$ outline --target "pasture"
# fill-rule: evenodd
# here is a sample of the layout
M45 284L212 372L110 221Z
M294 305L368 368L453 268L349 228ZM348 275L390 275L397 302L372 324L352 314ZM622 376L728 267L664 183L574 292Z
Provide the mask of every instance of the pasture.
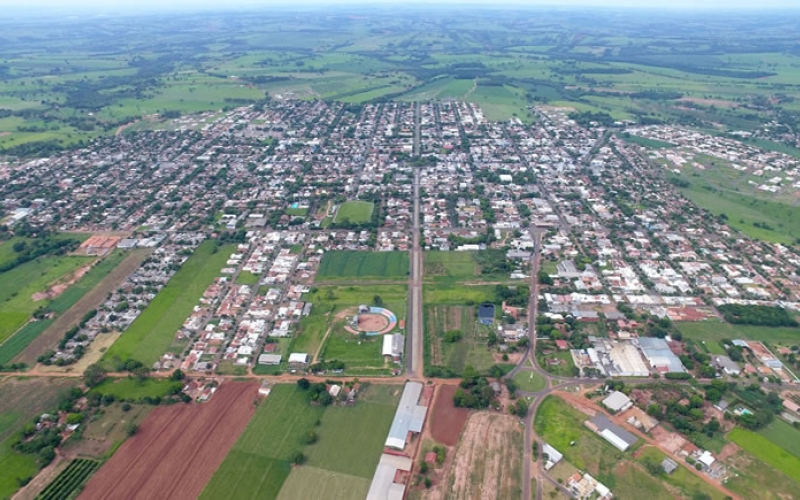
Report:
M346 251L332 251L324 254L317 275L317 281L332 281L359 278L359 281L367 279L373 280L396 279L407 279L410 270L409 255L405 252L368 252Z
M374 208L374 203L363 201L348 201L341 204L337 210L333 222L342 224L346 223L357 224L365 223L370 221Z
M775 444L788 451L797 457L800 457L800 431L783 420L776 418L766 427L759 430L758 434L766 438Z
M175 335L206 289L213 281L234 249L234 245L217 246L217 242L208 240L201 244L120 338L106 353L102 359L102 364L110 368L114 359L124 360L133 359L140 361L146 366L150 366L163 355L172 342Z

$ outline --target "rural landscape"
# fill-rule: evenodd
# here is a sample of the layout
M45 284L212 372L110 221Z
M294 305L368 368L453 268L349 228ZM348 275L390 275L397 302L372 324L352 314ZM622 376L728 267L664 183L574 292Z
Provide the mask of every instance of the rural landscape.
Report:
M0 499L122 499L431 500L792 499L800 488L800 10L665 10L516 6L298 6L101 13L79 2L50 9L19 5L0 17Z

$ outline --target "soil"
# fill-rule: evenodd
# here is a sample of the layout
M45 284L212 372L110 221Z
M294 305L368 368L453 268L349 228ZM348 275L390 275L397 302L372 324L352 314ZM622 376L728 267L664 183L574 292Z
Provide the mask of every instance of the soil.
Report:
M204 404L179 404L155 409L140 427L136 435L126 441L105 465L92 477L79 497L84 500L95 499L136 499L169 498L173 500L194 499L198 497L255 412L254 400L257 395L258 383L231 383L222 384L210 401Z
M457 443L469 415L469 411L465 408L456 408L453 403L453 396L457 390L457 386L441 386L435 400L430 419L431 425L431 433L434 440L448 446L455 446Z
M30 365L34 365L38 356L56 346L61 339L65 331L79 322L86 313L95 308L105 300L108 293L118 288L129 275L152 253L152 249L138 249L133 251L123 260L91 290L75 303L72 307L62 314L21 353L12 362L20 362Z
M359 314L358 329L365 332L380 332L390 324L388 318L380 314Z
M423 492L421 498L428 500L442 500L446 498L497 500L519 497L521 490L521 468L522 456L520 444L522 440L522 430L516 417L494 413L483 412L470 415L463 437L456 451L450 468L439 483L429 490Z
M736 444L732 443L728 443L722 448L721 452L717 456L718 461L726 461L740 451L740 448Z
M32 295L32 299L34 302L44 300L54 299L60 295L84 276L92 267L91 264L82 267L74 271L68 279L60 281L52 286L45 292L39 292Z

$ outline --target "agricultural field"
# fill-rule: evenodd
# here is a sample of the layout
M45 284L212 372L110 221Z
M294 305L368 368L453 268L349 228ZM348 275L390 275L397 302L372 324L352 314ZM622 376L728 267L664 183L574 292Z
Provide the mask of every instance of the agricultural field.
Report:
M407 287L403 285L388 285L342 286L318 286L307 296L307 300L314 304L311 313L300 321L298 331L288 349L289 352L308 352L314 360L332 360L337 359L346 363L346 373L356 375L384 375L390 372L381 356L382 340L381 335L367 338L346 331L344 325L358 312L358 306L362 304L372 305L378 297L383 307L393 312L399 321L404 319L406 313Z
M676 322L675 325L685 338L706 342L708 346L712 341L717 342L724 339L742 339L766 342L774 342L792 344L800 342L800 328L755 326L751 325L734 325L727 323L715 321L707 321L703 322Z
M780 419L776 418L769 425L758 432L759 434L797 457L800 457L800 431L784 421Z
M409 258L407 252L367 252L345 251L331 251L324 255L317 274L317 281L351 280L357 277L358 281L371 280L386 280L390 279L399 280L407 279L410 271Z
M150 366L161 357L172 343L175 335L205 290L213 281L234 249L234 245L225 245L217 247L217 242L208 240L202 243L180 269L120 338L106 353L102 359L102 364L107 367L112 367L114 359L124 360L133 359L140 361L146 366Z
M781 472L800 485L800 458L782 447L774 443L766 437L742 428L736 427L728 434L728 439L763 462Z
M254 414L258 384L229 382L221 384L209 402L201 404L175 404L154 409L132 437L126 440L114 454L88 482L82 494L89 498L119 498L134 490L145 499L165 497L188 500L196 498L217 469Z
M743 498L758 500L773 500L777 498L794 498L799 488L800 484L775 468L745 450L741 450L726 461L726 465L732 468L736 475L727 481L726 487L730 490Z
M57 407L60 395L77 385L75 380L61 379L35 378L37 379L0 379L0 498L7 498L14 494L20 487L19 479L27 479L35 475L38 470L35 457L18 453L11 448L11 439L32 417ZM35 399L29 396L36 393Z
M366 223L370 221L374 207L374 203L363 201L348 201L341 204L337 210L334 219L333 223L346 224L346 223L357 224Z
M355 405L350 407L325 407L309 404L308 395L293 384L275 386L221 466L202 494L201 498L231 498L302 499L304 495L335 488L344 476L353 480L348 487L337 491L338 498L356 500L365 496L378 461L399 399L399 390L392 386L369 386L359 397ZM307 457L306 463L299 467L291 467L292 456L299 451ZM307 444L306 439L310 430L319 436L315 443Z
M59 474L54 481L47 486L38 498L42 500L58 500L70 498L78 491L88 479L100 466L100 462L88 459L76 459L71 461L64 471Z

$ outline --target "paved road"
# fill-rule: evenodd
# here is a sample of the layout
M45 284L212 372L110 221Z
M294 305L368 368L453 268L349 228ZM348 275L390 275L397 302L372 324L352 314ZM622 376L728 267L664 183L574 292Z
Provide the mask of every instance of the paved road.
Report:
M415 168L413 176L412 243L410 253L410 276L409 285L408 316L406 354L406 370L408 378L422 378L424 374L424 341L422 303L422 278L423 274L422 253L420 242L420 168ZM418 157L420 148L420 135L419 104L415 105L414 155Z

